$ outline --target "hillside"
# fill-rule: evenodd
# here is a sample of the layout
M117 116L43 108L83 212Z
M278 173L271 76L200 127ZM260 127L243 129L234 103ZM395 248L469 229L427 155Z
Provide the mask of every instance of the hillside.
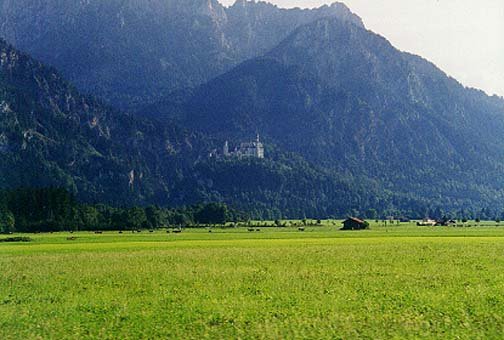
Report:
M270 142L278 145L285 150L298 153L314 164L376 180L390 190L432 200L444 201L445 205L453 208L483 204L498 205L503 196L504 171L504 100L486 96L483 92L465 88L426 60L397 50L385 39L357 25L335 19L326 18L301 27L264 56L243 63L231 71L198 88L185 104L185 125L209 134L230 138L242 138L259 132Z
M139 118L113 110L90 97L82 96L53 69L47 67L0 41L0 153L2 160L0 164L0 189L26 187L61 187L69 190L84 202L132 206L134 204L157 204L165 206L177 206L207 202L222 202L258 217L270 218L314 216L342 216L358 209L417 209L422 209L427 205L416 202L412 205L405 202L393 204L395 195L382 191L375 183L356 179L311 165L295 154L288 154L268 144L268 158L264 160L246 159L209 159L208 152L221 143L217 140L167 123Z
M0 150L2 158L0 166L0 187L61 186L69 189L87 201L104 200L114 203L135 202L139 203L159 200L170 191L170 172L183 154L185 163L189 161L192 150L198 147L198 142L194 136L174 126L157 127L153 122L142 120L114 111L95 100L81 95L54 70L43 65L0 40Z

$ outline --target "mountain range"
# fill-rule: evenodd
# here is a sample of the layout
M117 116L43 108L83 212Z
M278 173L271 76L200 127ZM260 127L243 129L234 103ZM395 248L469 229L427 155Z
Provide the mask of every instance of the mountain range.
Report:
M322 17L331 16L360 25L362 21L341 4L325 6L315 10L285 10L266 3L256 3L242 0L227 8L215 0L96 0L76 1L54 0L0 0L0 35L15 46L48 65L56 67L64 76L84 92L99 96L118 107L127 108L159 99L162 94L184 88L197 86L228 70L243 61L262 54L275 46L295 28Z
M483 92L466 88L424 59L399 51L383 38L359 26L345 23L333 18L326 18L301 27L264 56L246 62L229 72L198 88L185 104L183 125L215 136L244 138L259 130L265 138L286 150L300 154L312 163L377 180L393 191L413 192L426 197L437 195L462 202L477 194L479 201L488 195L502 198L504 149L504 101L500 98L486 96Z
M387 206L392 194L376 192L368 199L363 193L377 189L356 184L352 179L331 173L320 167L311 166L297 155L271 150L269 160L209 159L208 152L214 145L211 138L168 123L162 123L122 113L91 97L82 95L53 69L42 64L0 40L0 155L2 159L0 166L0 188L36 187L64 187L85 202L98 203L105 202L117 205L150 204L177 206L208 201L224 201L257 217L268 218L291 216L341 214L358 206ZM345 202L336 201L344 196Z
M6 39L0 43L0 155L0 187L39 186L65 186L85 201L130 204L184 205L204 201L222 201L262 218L358 215L375 208L384 214L404 214L420 217L436 207L452 210L499 209L504 193L504 99L462 86L424 58L398 51L386 39L366 29L361 19L340 2L313 10L283 9L266 3L241 0L227 8L212 0L125 0L68 2L61 0L0 0L0 35ZM228 141L235 144L252 139L259 132L266 146L266 160L208 158L208 154Z

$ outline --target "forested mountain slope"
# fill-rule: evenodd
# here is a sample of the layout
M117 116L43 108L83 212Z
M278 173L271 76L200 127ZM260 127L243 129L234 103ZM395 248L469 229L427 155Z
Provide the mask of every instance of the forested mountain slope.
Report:
M340 216L373 208L389 212L397 209L419 217L434 206L455 209L499 208L504 197L504 100L464 87L423 58L398 51L386 39L367 30L360 19L340 3L311 10L285 10L266 3L239 1L227 9L214 0L146 0L74 1L0 0L0 36L55 68L57 72L1 41L0 98L0 188L26 186L60 186L72 190L81 200L117 204L149 204L176 205L220 201L264 217ZM209 151L220 149L226 139L235 145L254 138L259 132L266 143L266 160L209 158ZM141 118L108 107L102 100L118 107L136 108ZM100 101L79 91L100 96ZM62 77L75 81L76 89Z
M110 202L141 202L158 200L170 190L170 171L179 163L188 163L194 149L198 147L198 140L192 135L177 127L166 125L161 129L153 122L139 119L114 111L92 98L82 96L54 70L43 65L0 40L0 152L2 159L0 166L0 187L59 186L71 189L87 200L106 200Z
M426 60L397 50L385 39L357 25L329 17L301 27L264 56L243 63L231 71L198 88L186 103L184 108L186 125L213 135L240 138L260 132L266 140L277 144L286 150L299 153L312 163L343 172L349 172L376 180L389 189L431 199L445 198L449 205L462 205L477 202L501 202L504 185L504 102L501 98L486 96L483 92L465 88Z
M212 159L208 157L209 150L220 145L218 141L198 133L192 133L175 125L134 117L109 108L93 98L82 96L53 69L46 67L0 40L0 177L0 189L27 187L58 187L68 189L84 202L131 206L135 204L159 204L165 206L176 206L206 202L225 202L254 216L267 218L317 216L341 216L359 209L375 209L412 208L405 202L399 202L392 193L380 190L376 184L370 181L359 182L355 179L311 165L295 154L287 154L268 145L268 159ZM414 201L414 208L422 209L426 206Z

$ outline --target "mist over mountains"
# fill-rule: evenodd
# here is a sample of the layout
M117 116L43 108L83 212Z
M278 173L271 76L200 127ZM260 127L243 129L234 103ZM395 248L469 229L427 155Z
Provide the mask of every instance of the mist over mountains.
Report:
M281 9L270 4L239 1L227 8L212 0L62 1L0 0L0 34L7 42L0 42L0 155L0 187L63 185L84 200L120 204L190 204L202 201L222 201L262 217L340 216L365 212L370 209L419 216L438 206L450 210L500 209L504 190L504 100L464 87L423 58L398 51L386 39L366 29L359 17L339 3L313 10ZM208 158L209 153L228 140L235 144L253 139L260 132L266 146L266 160Z

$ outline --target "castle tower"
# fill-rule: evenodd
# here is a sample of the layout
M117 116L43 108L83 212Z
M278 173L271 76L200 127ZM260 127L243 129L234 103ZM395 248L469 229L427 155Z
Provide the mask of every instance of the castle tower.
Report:
M255 157L262 159L264 158L264 146L260 141L260 136L258 132L256 139L255 148Z
M223 155L227 157L228 155L229 157L229 146L228 141L226 141L223 148Z

